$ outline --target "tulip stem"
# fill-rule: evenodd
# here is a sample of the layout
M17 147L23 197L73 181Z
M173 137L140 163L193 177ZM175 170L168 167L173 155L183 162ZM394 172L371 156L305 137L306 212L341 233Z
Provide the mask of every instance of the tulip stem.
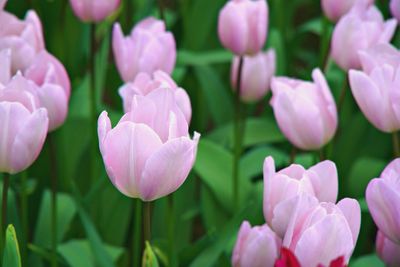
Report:
M339 100L338 105L338 113L340 116L340 113L342 109L344 103L345 97L347 91L348 83L347 74L344 79L344 81L342 86Z
M151 202L146 202L148 201L144 202L144 212L143 219L144 235L144 239L145 243L147 240L150 244L151 238Z
M323 33L321 37L320 50L320 67L326 74L328 64L329 62L329 47L331 35L331 32L329 26L329 20L325 17L323 17L322 22L322 27Z
M6 173L4 173L3 178L2 198L2 216L0 230L1 234L0 235L0 243L1 241L0 248L0 259L3 255L3 249L5 246L5 232L7 225L7 208L8 192L10 176L10 174Z
M393 147L394 157L396 158L400 156L399 140L398 133L397 131L396 131L392 133Z
M168 231L169 247L168 251L169 255L169 266L173 267L177 265L175 264L174 251L174 224L175 226L174 217L174 202L173 195L171 194L167 196L168 206L167 214L168 226Z
M160 15L161 20L163 20L166 25L166 23L164 8L164 4L163 0L158 0L159 15Z
M136 198L135 203L134 219L133 244L133 256L132 260L133 262L133 266L137 266L138 267L140 266L141 250L141 234L142 226L141 228L142 218L142 201Z
M297 148L294 146L292 146L292 149L290 155L290 160L289 164L293 164L295 160L297 152Z
M22 187L21 198L21 217L24 241L22 247L22 263L24 266L27 265L27 245L29 241L29 237L28 216L28 202L27 183L27 179L28 175L27 171L23 171L21 175L21 183Z
M96 50L96 35L95 37L96 29L96 24L92 23L90 26L90 46L91 44L89 64L90 68L90 100L91 130L90 128L91 133L90 136L92 137L90 145L91 153L90 161L91 167L90 173L91 173L92 182L96 181L96 169L95 162L97 151L96 143L97 137L97 126L96 109L97 111L96 104L96 87L95 70L96 62L95 58Z
M233 169L233 196L235 211L239 206L239 166L240 158L242 150L242 136L243 128L241 114L241 104L240 100L241 88L241 80L243 65L244 58L241 56L239 60L238 72L236 84L235 103L235 109L234 132L234 137L235 141Z
M57 234L57 159L55 143L53 133L49 133L48 138L49 149L50 159L51 183L51 193L52 191L51 198L51 221L52 241L52 245L51 266L54 267L58 267L57 256L57 239L58 241Z

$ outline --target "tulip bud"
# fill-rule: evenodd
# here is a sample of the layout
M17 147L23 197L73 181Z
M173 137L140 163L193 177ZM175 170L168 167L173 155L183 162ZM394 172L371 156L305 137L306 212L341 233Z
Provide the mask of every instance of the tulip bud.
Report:
M23 71L31 64L37 53L44 49L44 43L41 22L37 15L34 11L29 11L24 20L20 20L12 14L0 10L0 50L11 49L11 53L12 57L11 62L11 71L14 75L18 71Z
M400 1L398 0L391 0L390 4L390 8L392 15L398 20L396 21L400 21Z
M400 84L400 78L397 74L400 70L400 53L393 47L387 44L382 44L360 53L360 57L364 71L350 70L349 75L351 89L354 97L359 107L370 122L377 128L385 132L392 132L400 129L400 92L397 91Z
M252 228L248 221L244 221L240 228L232 257L232 267L273 267L276 260L278 258L282 240L266 225L256 226Z
M400 212L399 214L400 206L400 159L395 159L386 167L379 178L372 179L369 183L366 190L366 199L370 213L375 223L383 234L393 242L400 244Z
M257 54L261 50L265 43L267 35L268 21L268 7L265 0L229 0L220 12L218 22L218 31L220 40L225 48L229 49L238 56Z
M360 1L366 1L369 5L373 4L374 0L321 0L322 8L324 12L326 17L327 17L332 21L336 22L337 21L344 15L348 13L355 4Z
M253 56L244 56L243 61L240 92L241 98L244 102L254 102L259 100L263 98L266 94L270 88L270 82L273 75L274 77L276 66L276 55L274 49L271 49L265 53L261 52ZM233 60L231 70L231 81L232 87L236 92L239 60L241 60L236 56Z
M103 20L112 13L118 8L120 4L120 0L70 0L70 3L75 14L78 17L83 21L88 22L99 22Z
M188 124L182 112L176 103L173 91L167 88L159 88L144 96L135 95L132 101L131 111L123 116L117 125L111 130L111 123L105 111L100 115L98 123L98 130L100 149L107 172L112 182L123 194L135 198L139 198L145 201L151 201L169 194L177 190L187 177L195 161L199 136L196 132L193 140L188 137Z
M267 223L272 226L276 214L277 214L276 210L283 206L288 205L291 199L305 193L316 197L321 202L336 202L338 191L338 178L336 166L333 162L327 160L319 163L307 170L304 169L301 165L293 164L286 168L276 172L273 157L267 157L264 162L263 173L264 171L264 193L263 206L264 216ZM282 229L282 231L278 231L274 229L278 235L283 236L286 229Z
M42 105L44 107L48 110L49 122L49 132L59 127L65 121L68 110L68 104L70 93L70 83L68 75L64 67L57 59L44 50L37 55L32 64L25 72L25 77L35 82L38 86L37 94Z
M278 125L281 130L291 143L300 149L309 150L314 150L319 149L330 141L334 135L337 127L337 114L336 105L325 78L320 69L315 69L312 74L314 82L309 82L293 79L283 77L273 78L271 84L273 95L271 102Z
M336 205L332 203L318 203L317 199L310 195L304 194L291 199L292 204L284 205L277 212L277 217L274 223L274 227L279 228L279 227L288 226L284 236L282 245L293 251L302 266L316 266L320 264L328 267L331 261L343 256L346 262L348 262L356 244L360 228L361 220L361 212L360 207L357 201L352 199L343 199Z
M112 43L116 64L119 72L122 78L125 82L132 82L138 73L144 72L150 75L157 70L162 70L168 74L172 73L176 60L176 46L174 38L171 32L167 32L163 21L150 17L139 22L133 29L129 36L124 37L120 25L116 23L113 29L113 38Z
M151 75L144 73L139 73L135 78L134 82L125 84L119 89L119 93L123 100L124 111L125 113L130 112L132 105L132 101L135 95L146 95L156 89L161 87L171 89L174 93L176 102L179 107L183 113L188 123L190 123L191 117L192 112L190 99L188 95L185 90L177 86L173 79L166 73L162 71L156 71Z
M377 253L379 256L388 267L396 267L400 266L400 244L397 244L393 242L389 239L380 231L378 231L376 239L376 247Z
M25 79L18 73L8 84L3 87L0 86L0 120L2 123L2 127L0 127L0 152L0 172L5 172L13 174L24 170L30 166L35 160L39 154L43 146L47 134L48 126L47 110L43 108L38 108L38 101L30 91L35 91L35 84Z
M374 6L369 6L367 2L361 1L348 13L340 19L333 32L331 46L331 56L336 63L344 70L355 69L359 69L361 65L359 57L359 52L367 49L377 44L384 43L389 43L395 32L397 24L396 19L390 19L385 22L383 17L379 10Z

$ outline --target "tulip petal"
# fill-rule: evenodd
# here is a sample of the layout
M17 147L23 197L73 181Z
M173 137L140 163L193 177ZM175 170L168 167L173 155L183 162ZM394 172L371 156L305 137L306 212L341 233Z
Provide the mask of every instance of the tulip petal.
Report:
M184 182L193 166L196 156L198 142L200 135L196 133L193 140L186 137L182 137L174 139L168 141L147 160L144 170L142 179L140 183L140 190L142 195L142 199L146 201L150 201L167 195L175 191Z
M312 183L315 195L319 200L321 202L329 202L336 203L338 192L338 176L336 166L332 161L327 160L322 162L321 162L314 166L310 168L307 172Z
M102 154L104 153L104 141L108 133L111 129L111 122L106 111L103 111L99 117L98 122L98 129L99 147Z
M346 219L352 233L353 243L355 247L357 241L360 229L361 223L361 211L359 203L354 199L346 198L339 201L337 205L342 212Z

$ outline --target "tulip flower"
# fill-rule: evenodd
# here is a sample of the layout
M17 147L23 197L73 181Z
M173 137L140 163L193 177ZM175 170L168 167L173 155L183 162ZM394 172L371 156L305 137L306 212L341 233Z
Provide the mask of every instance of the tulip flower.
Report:
M10 49L0 50L0 63L1 61L0 68L0 87L2 83L4 86L10 80L11 76L11 51Z
M324 202L319 203L317 198L307 194L303 194L291 199L292 203L288 203L277 212L277 219L275 223L276 228L287 226L282 245L293 251L302 266L316 266L320 264L327 267L331 262L339 257L343 256L346 262L348 262L356 244L360 228L361 220L361 212L360 207L357 201L352 199L344 199L336 204Z
M359 57L359 52L367 49L377 44L384 43L389 43L395 32L397 24L396 20L392 19L385 21L379 10L374 6L369 6L367 2L361 0L352 10L340 19L333 32L331 46L331 56L336 63L344 70L355 69L359 69L361 65Z
M261 52L253 56L245 56L244 59L241 80L240 94L241 98L244 102L254 102L259 100L264 97L270 88L270 83L272 76L274 76L276 68L276 55L274 49L270 49L269 51L265 52ZM233 60L231 70L231 80L232 88L236 90L237 79L239 62L239 57L235 57Z
M372 179L369 183L366 190L366 199L370 213L375 223L383 234L393 242L399 244L400 244L400 159L395 159L386 167L379 178Z
M24 20L20 20L12 14L9 13L0 9L0 50L11 49L12 53L11 70L14 75L18 70L23 71L32 63L37 53L44 49L44 42L41 22L37 15L34 11L29 11Z
M20 172L29 167L35 160L39 154L43 146L48 130L48 120L46 108L38 108L38 101L33 94L28 91L34 91L35 84L23 78L21 74L17 74L6 86L0 84L0 119L2 126L0 129L0 163L0 172L4 172L12 174Z
M293 198L305 193L315 196L321 202L331 202L335 203L338 195L338 176L336 167L334 163L328 160L321 162L306 170L301 165L293 164L286 168L276 172L273 157L267 157L264 162L263 173L264 171L264 191L263 208L265 220L270 226L274 226L275 216L282 207L286 207ZM279 230L272 228L283 238L286 229Z
M265 0L230 0L225 5L220 12L218 22L218 31L219 37L224 47L230 50L235 54L239 56L257 54L261 50L265 43L267 35L268 21L268 7Z
M145 201L151 201L169 194L177 190L187 177L195 161L198 142L200 135L195 133L193 140L188 137L188 124L182 112L175 101L174 92L167 88L159 88L144 96L134 95L131 111L123 116L117 125L111 130L111 123L106 112L101 113L98 123L98 130L100 149L107 172L113 184L124 194L130 197L139 198Z
M281 250L281 254L280 258L276 261L274 267L302 267L299 262L295 255L288 249L282 246ZM332 260L328 267L346 267L345 260L343 256L341 256L336 259ZM325 267L325 266L321 264L317 264L319 265L315 267Z
M385 132L393 132L400 129L400 94L397 89L400 85L400 76L395 74L400 71L400 53L393 47L383 44L360 53L360 57L364 71L350 70L349 75L351 89L354 97L359 107L370 122L377 128Z
M376 247L377 253L379 256L388 267L396 267L400 266L400 244L397 244L393 242L388 238L380 231L378 231L376 239Z
M159 87L172 89L174 93L176 102L179 107L185 116L188 123L190 123L191 117L192 112L190 99L188 95L185 90L177 86L173 79L166 73L162 71L156 71L151 75L144 73L139 73L135 79L132 83L128 83L124 85L119 89L119 93L123 100L124 113L130 112L132 101L135 95L146 95Z
M80 18L82 21L89 22L99 22L103 20L114 12L118 8L120 4L120 0L70 0L71 6L76 16Z
M390 3L390 9L393 16L399 21L400 21L400 1L398 0L391 0Z
M356 3L360 1L366 1L369 5L373 4L374 0L321 0L322 9L323 9L325 16L329 18L330 20L335 22L339 20L343 15L347 14Z
M176 62L176 46L174 38L171 32L167 32L163 21L150 17L139 22L133 29L129 36L124 37L120 25L116 23L113 29L113 38L112 43L116 64L119 72L122 78L125 82L132 82L138 73L144 72L150 75L157 70L161 70L169 74L171 74Z
M37 94L40 100L42 106L48 110L49 120L49 130L51 131L62 125L66 118L68 110L68 104L70 93L70 83L68 75L64 67L54 56L43 50L36 57L29 68L25 72L25 77L35 82L38 86Z
M301 149L308 150L314 150L319 149L329 142L335 134L337 126L337 114L336 105L325 78L320 69L315 69L312 74L314 82L310 82L282 77L273 78L271 84L273 96L271 103L279 127L292 144Z
M252 227L246 220L241 225L232 257L232 267L273 267L275 262L278 257L281 245L281 239L266 225Z

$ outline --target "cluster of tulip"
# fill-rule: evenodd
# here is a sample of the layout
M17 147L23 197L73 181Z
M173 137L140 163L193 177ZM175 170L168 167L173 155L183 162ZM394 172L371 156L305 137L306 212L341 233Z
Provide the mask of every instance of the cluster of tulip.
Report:
M361 222L360 206L355 199L343 199L336 204L338 189L338 178L335 164L330 161L324 161L306 170L302 166L294 164L276 173L273 159L269 157L264 162L264 209L265 225L252 227L247 221L243 222L239 232L232 258L232 263L234 267L259 266L295 266L278 259L282 247L288 248L302 266L327 266L339 258L341 267L348 262L356 244ZM338 125L338 118L336 104L322 70L314 69L312 76L314 83L285 77L274 77L275 57L273 49L265 55L260 51L265 42L268 22L268 11L265 1L232 0L227 3L220 13L219 22L219 35L223 45L237 55L232 65L232 80L234 86L240 74L242 79L238 86L242 100L246 102L260 100L271 86L272 93L271 104L280 129L294 146L303 150L319 150L334 138ZM379 10L373 5L373 1L352 1L322 0L322 6L328 18L337 22L331 41L331 57L343 70L348 71L352 92L360 108L371 123L383 132L394 132L399 130L398 99L397 88L400 84L398 73L400 52L389 44L397 25L396 19L391 19L385 22ZM374 179L367 188L366 198L372 215L380 230L377 237L377 248L380 256L390 266L398 266L400 262L398 255L400 251L399 232L399 194L399 161L395 160L383 171L381 179ZM391 1L391 7L395 16L398 11L399 1Z

